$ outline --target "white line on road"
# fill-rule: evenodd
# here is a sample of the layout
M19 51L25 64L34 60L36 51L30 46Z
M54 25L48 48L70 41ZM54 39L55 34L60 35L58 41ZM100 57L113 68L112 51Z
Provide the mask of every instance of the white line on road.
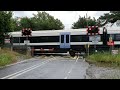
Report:
M48 61L44 61L40 64L35 65L31 67L25 69L12 74L6 76L0 79L12 79L23 74L32 70L41 66L54 59L54 58L50 59L46 60Z
M32 57L31 59L28 59L16 62L16 63L11 64L1 67L0 68L8 67L11 66L22 63L28 61L34 61Z
M35 69L47 63L48 62L46 62L42 64L32 68L24 71L13 76L7 79L12 79L25 73Z
M79 58L79 56L78 56L75 62L72 66L67 75L64 79L67 79L72 71L72 70L74 66L77 62Z
M61 61L76 61L74 60L58 60Z

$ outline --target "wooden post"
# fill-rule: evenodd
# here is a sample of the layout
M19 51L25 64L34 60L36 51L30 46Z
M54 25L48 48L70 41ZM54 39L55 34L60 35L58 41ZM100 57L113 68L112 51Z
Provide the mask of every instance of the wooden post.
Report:
M95 53L96 51L96 45L95 43L94 47Z
M112 46L110 46L110 52L112 55Z
M89 43L87 49L88 47L88 58L89 56Z
M26 49L26 53L28 57L28 42L25 44ZM27 35L26 38L27 42L28 41L28 37Z
M13 37L11 35L11 51L13 51Z
M34 47L31 47L31 56L34 56Z

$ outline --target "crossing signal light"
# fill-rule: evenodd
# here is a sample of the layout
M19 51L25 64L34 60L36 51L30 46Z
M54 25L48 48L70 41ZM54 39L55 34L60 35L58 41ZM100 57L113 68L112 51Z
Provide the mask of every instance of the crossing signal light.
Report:
M91 26L87 27L87 35L90 34L90 35L95 34L93 35L99 34L99 30L98 26Z
M32 31L31 28L28 28L24 29L23 27L22 32L22 36L31 36Z

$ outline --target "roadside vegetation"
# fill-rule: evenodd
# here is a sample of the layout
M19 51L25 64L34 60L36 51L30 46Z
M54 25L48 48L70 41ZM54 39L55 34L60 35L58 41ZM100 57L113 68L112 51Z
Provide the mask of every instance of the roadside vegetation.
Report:
M1 49L0 52L0 66L3 66L14 63L18 61L20 57L23 57L23 59L27 59L31 57L30 55L25 55L9 50L11 49L3 48L5 49Z
M14 17L13 19L13 11L0 11L0 47L3 47L5 44L4 40L6 35L10 32L17 31L19 31L24 28L31 28L33 31L38 30L61 30L65 28L64 24L58 19L51 15L45 12L46 11L40 12L38 10L37 14L33 14L33 17ZM80 16L77 21L73 23L71 28L76 29L83 28L87 26L88 23L88 26L92 26L96 25L99 26L103 26L109 22L113 23L120 19L120 11L111 11L108 13L106 13L98 18L99 19L92 18L88 16L88 18L84 17L86 16L82 17ZM114 56L107 53L98 53L96 54L90 55L89 60L93 62L115 63L120 64L120 55L118 55ZM24 57L22 56L29 57L29 55L23 54L25 53L19 54L17 53L9 50L3 49L1 50L0 51L0 66L2 66L6 65L10 63L16 62L16 57L19 56ZM119 22L118 25L120 24Z
M100 52L92 54L88 57L87 56L87 61L90 63L95 63L93 64L101 65L101 64L105 66L107 65L108 66L120 66L120 54L114 55L110 54L110 52Z

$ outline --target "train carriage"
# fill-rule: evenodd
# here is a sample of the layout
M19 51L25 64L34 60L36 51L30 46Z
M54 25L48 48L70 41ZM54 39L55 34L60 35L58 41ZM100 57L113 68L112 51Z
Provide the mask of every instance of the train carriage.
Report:
M27 44L24 42L27 40L29 40L29 43L26 45L28 46L31 48L31 52L38 53L42 53L55 52L53 53L65 52L69 51L70 55L75 55L75 52L86 52L86 45L88 44L90 45L90 49L91 51L95 49L94 48L95 45L98 50L109 49L109 46L107 45L107 41L109 41L109 37L113 37L112 38L114 42L116 48L117 46L119 49L120 43L120 29L119 27L113 28L108 27L108 28L101 27L100 29L99 27L99 33L98 35L94 35L88 34L87 28L76 29L60 30L48 30L32 31L32 36L27 37L22 35L21 31L17 32L11 32L11 34L13 42L13 48L18 47L23 47ZM99 38L98 42L94 43L91 39L91 37L95 37L94 36L100 37Z

